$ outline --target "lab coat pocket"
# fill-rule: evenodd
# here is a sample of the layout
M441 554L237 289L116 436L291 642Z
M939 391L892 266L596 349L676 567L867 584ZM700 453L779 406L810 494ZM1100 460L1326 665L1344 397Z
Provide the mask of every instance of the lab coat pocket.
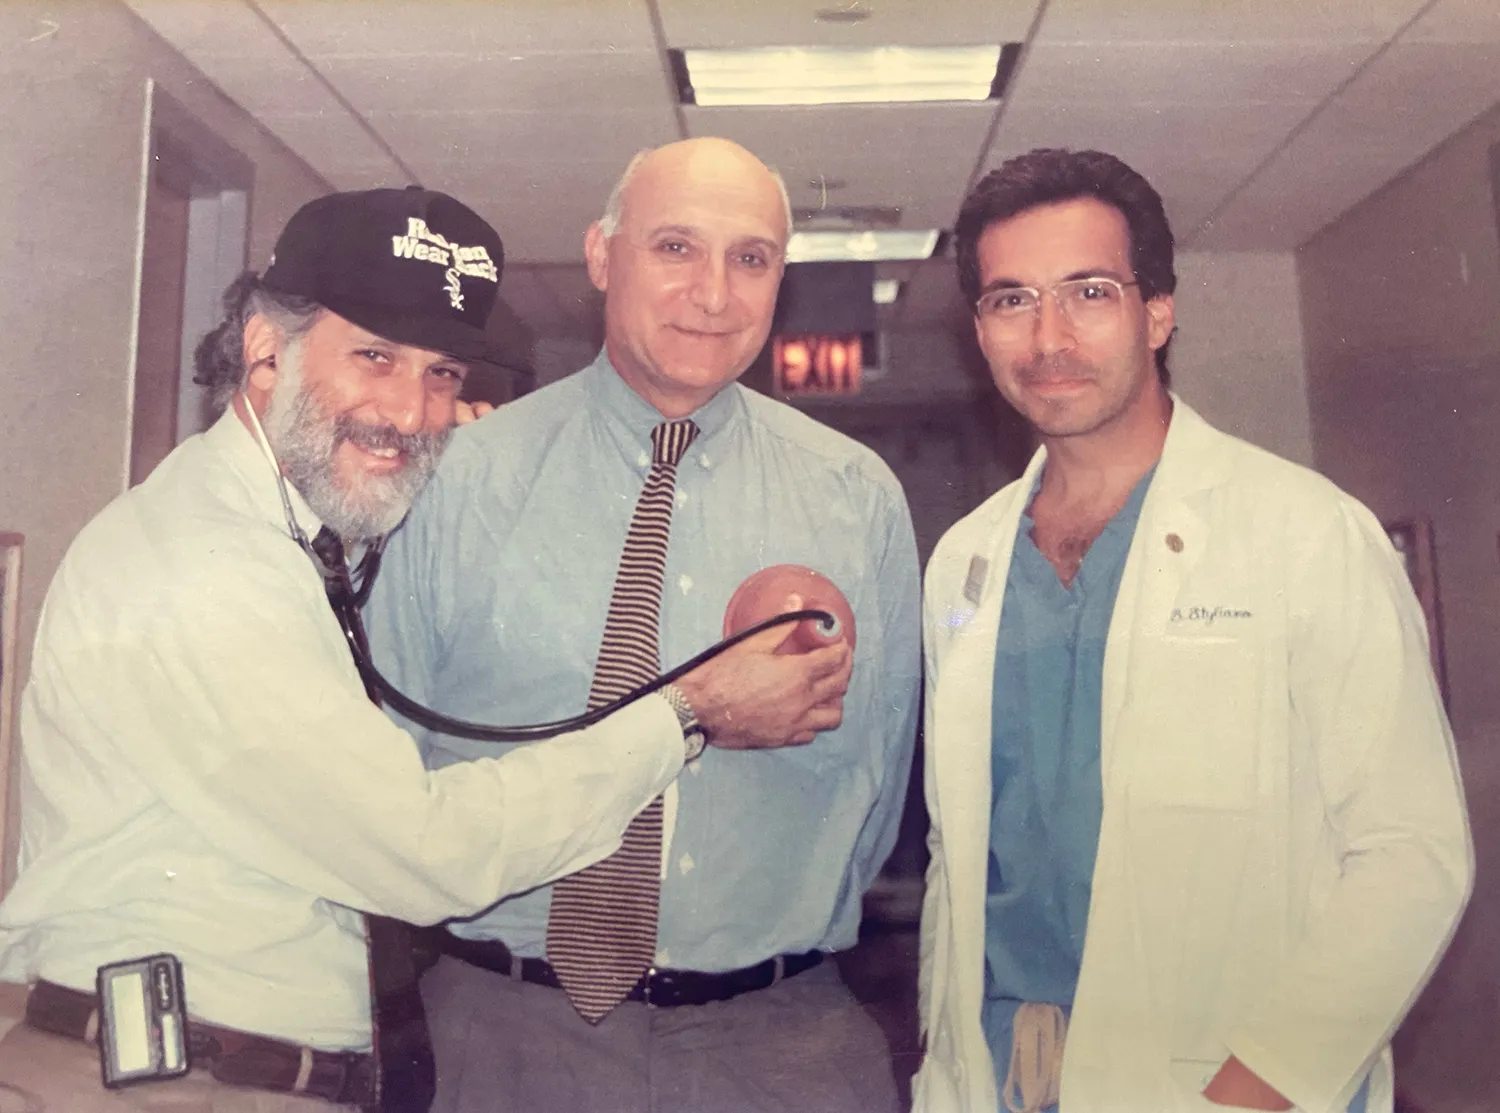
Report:
M1139 802L1190 809L1247 810L1253 806L1257 791L1258 685L1251 639L1194 634L1187 636L1162 635L1143 640L1130 672L1130 686L1125 697L1124 737L1129 747L1127 767L1131 795Z

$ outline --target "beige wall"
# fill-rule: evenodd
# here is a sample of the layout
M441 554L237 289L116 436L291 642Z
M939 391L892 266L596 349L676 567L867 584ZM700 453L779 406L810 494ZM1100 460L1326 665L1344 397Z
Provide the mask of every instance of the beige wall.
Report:
M1312 465L1313 455L1296 265L1292 253L1182 252L1177 258L1178 286L1174 299L1178 328L1171 350L1174 389L1212 424L1295 462Z
M1489 147L1500 142L1499 106L1307 243L1298 254L1313 430L1318 466L1386 518L1428 514L1434 523L1450 691L1450 709L1469 797L1479 871L1475 898L1444 966L1398 1041L1398 1071L1426 1110L1490 1109L1500 1088L1500 1057L1495 1056L1495 1032L1500 1029L1500 892L1492 877L1500 862L1500 555L1500 250L1488 160Z
M21 617L22 659L28 658L38 607L58 560L76 531L125 485L126 421L133 339L147 88L152 78L195 117L250 160L255 169L250 238L253 262L263 262L280 227L296 206L328 188L317 176L241 112L116 0L3 0L0 14L0 102L6 106L6 125L0 132L0 223L8 237L0 294L0 334L5 340L0 369L0 530L21 530L27 538Z

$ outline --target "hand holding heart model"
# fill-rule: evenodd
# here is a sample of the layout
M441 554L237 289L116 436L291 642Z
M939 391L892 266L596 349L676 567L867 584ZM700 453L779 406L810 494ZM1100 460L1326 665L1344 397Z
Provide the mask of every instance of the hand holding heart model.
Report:
M790 609L787 604L788 596L795 595L802 599L801 609L818 609L834 615L834 623L827 624L811 619L800 621L779 649L778 653L803 653L845 640L853 650L856 635L854 614L844 595L828 578L808 567L792 564L780 564L763 569L747 578L734 593L726 609L723 632L726 637Z

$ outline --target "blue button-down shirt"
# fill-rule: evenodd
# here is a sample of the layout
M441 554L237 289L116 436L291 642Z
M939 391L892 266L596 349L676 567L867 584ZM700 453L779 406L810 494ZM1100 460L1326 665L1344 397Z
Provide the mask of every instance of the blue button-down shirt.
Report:
M680 463L662 603L660 658L668 668L718 641L729 596L747 576L765 566L794 562L820 570L843 590L856 613L857 651L842 726L803 747L744 752L710 749L679 776L661 899L657 965L712 971L742 967L778 953L848 947L856 940L862 897L893 846L907 783L915 730L919 668L919 579L910 518L899 484L875 454L782 404L732 384L691 416L702 430ZM584 709L621 548L650 460L650 430L663 416L626 386L602 354L588 369L507 406L455 435L437 476L391 544L367 615L377 661L405 692L449 714L485 722L524 723L564 717ZM543 955L550 890L540 889L512 898L453 930L468 937L501 939L522 956ZM497 751L497 746L416 730L427 761L435 767Z

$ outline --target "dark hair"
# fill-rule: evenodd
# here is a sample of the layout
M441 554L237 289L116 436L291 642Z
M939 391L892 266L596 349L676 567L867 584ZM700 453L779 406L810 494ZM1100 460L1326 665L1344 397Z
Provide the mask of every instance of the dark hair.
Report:
M310 299L269 291L254 271L246 271L231 283L222 297L222 318L219 324L203 336L194 350L194 383L211 388L213 409L217 412L225 407L236 390L243 384L247 371L243 351L245 325L257 314L267 316L281 329L288 340L295 340L312 327L322 307Z
M1144 177L1115 156L1094 150L1037 149L1011 159L981 179L964 200L954 230L959 285L971 309L981 294L977 242L988 228L1038 206L1086 197L1093 197L1119 211L1126 221L1130 237L1130 263L1143 300L1174 292L1176 284L1174 265L1174 239L1160 196ZM1163 387L1171 382L1166 359L1169 342L1156 351L1157 371Z

